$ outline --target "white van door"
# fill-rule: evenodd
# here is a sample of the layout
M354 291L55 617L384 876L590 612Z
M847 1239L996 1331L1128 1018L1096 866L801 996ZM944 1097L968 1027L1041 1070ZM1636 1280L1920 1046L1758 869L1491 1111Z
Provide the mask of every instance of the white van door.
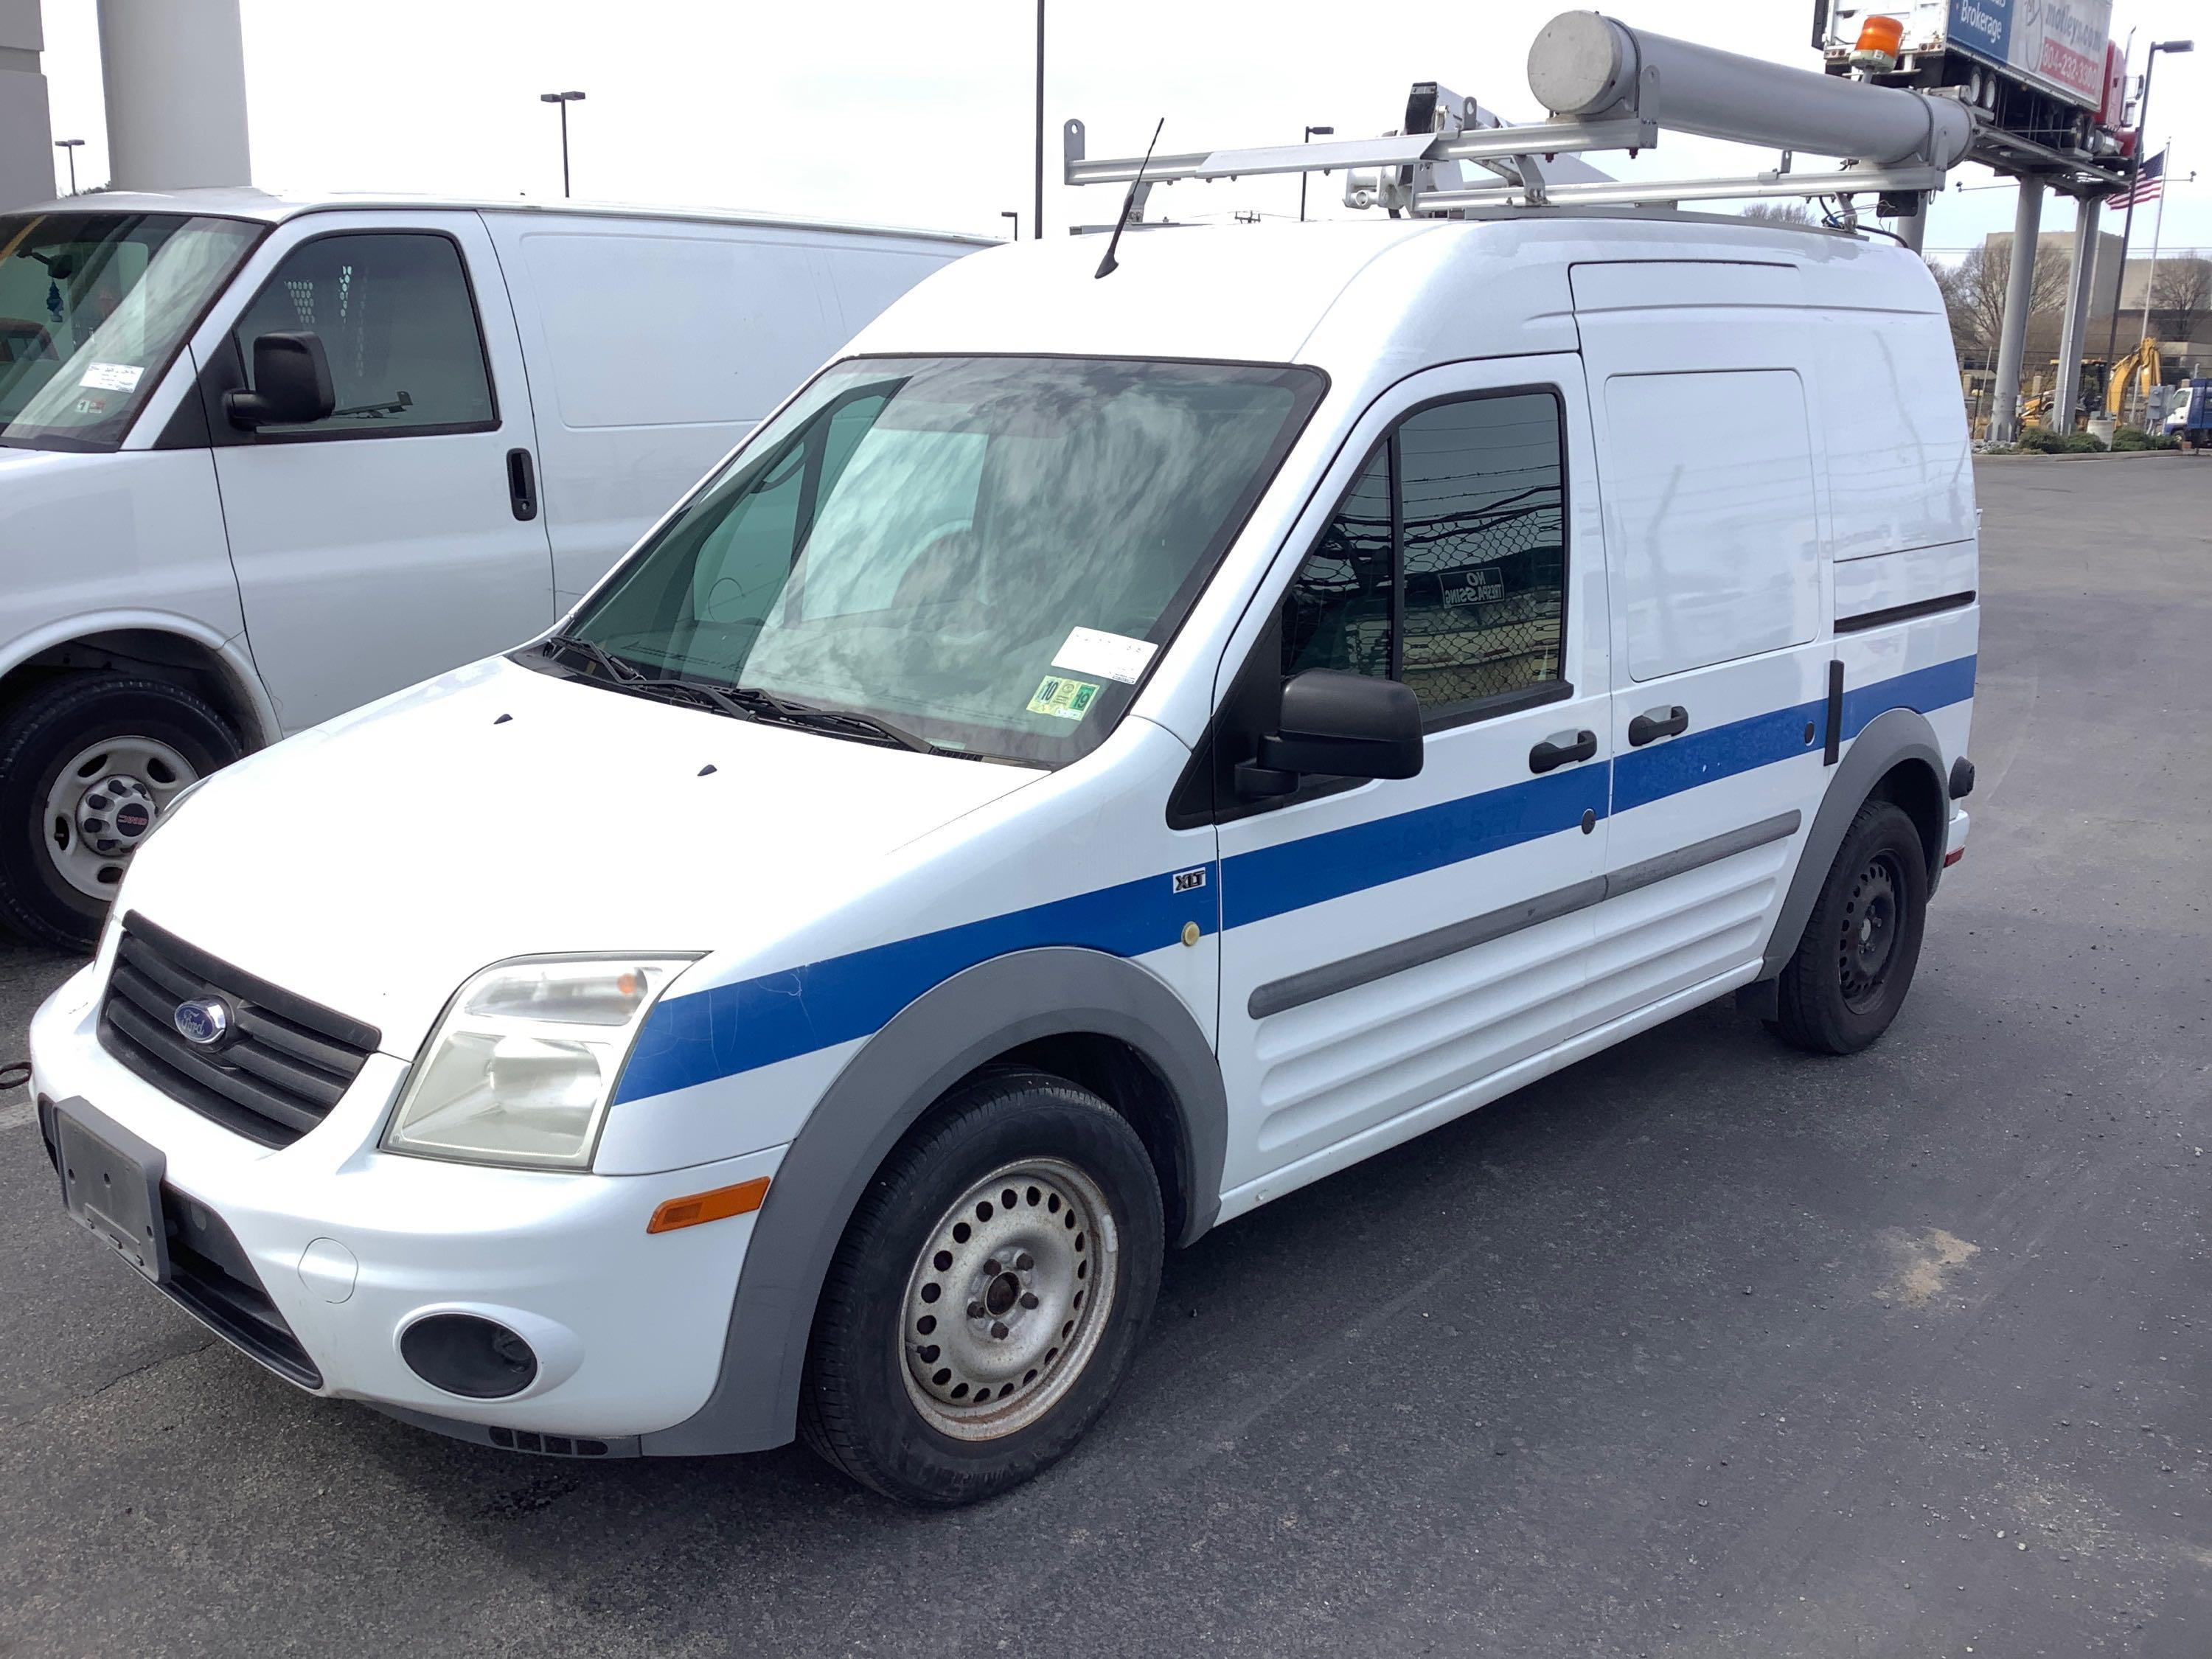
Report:
M1574 1034L1603 864L1609 744L1604 586L1581 367L1572 356L1453 366L1401 381L1359 424L1278 574L1261 634L1223 665L1222 696L1246 672L1290 675L1315 667L1399 678L1415 690L1425 712L1425 766L1417 778L1359 784L1316 778L1288 799L1218 808L1223 917L1219 1055L1231 1109L1224 1212L1271 1197L1486 1099L1484 1085Z
M321 338L335 382L337 411L315 423L240 430L222 418L219 395L210 398L216 465L252 653L288 732L314 724L383 694L527 639L553 617L550 550L539 500L535 434L513 318L482 222L470 212L415 215L313 215L292 222L258 252L240 286L252 297L202 342L209 386L250 378L253 341L264 332L311 331Z
M1826 740L1824 528L1826 514L1813 360L1820 318L1802 307L1799 270L1789 264L1635 262L1577 265L1571 276L1596 433L1613 599L1614 762L1606 903L1600 911L1589 989L1595 1019L1609 1019L1688 992L1759 957L1824 783Z

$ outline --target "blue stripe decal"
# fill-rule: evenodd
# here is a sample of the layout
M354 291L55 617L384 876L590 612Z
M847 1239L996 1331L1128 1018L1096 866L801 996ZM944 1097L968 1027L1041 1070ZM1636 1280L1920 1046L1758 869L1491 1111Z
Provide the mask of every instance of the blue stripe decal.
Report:
M617 1104L772 1064L874 1032L919 995L966 968L1015 951L1055 945L1085 947L1128 957L1175 945L1188 921L1209 934L1218 931L1218 866L1207 864L1207 885L1176 895L1171 872L893 942L784 971L665 999L653 1008L619 1081Z
M1238 854L1224 866L1224 927L1243 926L1579 826L1585 811L1602 818L1607 811L1606 775L1602 766L1579 766L1470 796Z
M1130 957L1168 946L1194 921L1204 933L1254 923L1574 828L1585 812L1614 813L1804 752L1825 740L1825 702L1815 702L1691 733L1656 747L1238 855L1224 866L1208 864L1208 886L1176 895L1170 872L740 981L665 999L650 1013L618 1084L617 1103L697 1085L872 1034L927 990L969 967L1018 950L1067 945ZM1928 712L1972 698L1977 659L1969 656L1845 692L1843 732L1853 738L1878 714L1899 707Z

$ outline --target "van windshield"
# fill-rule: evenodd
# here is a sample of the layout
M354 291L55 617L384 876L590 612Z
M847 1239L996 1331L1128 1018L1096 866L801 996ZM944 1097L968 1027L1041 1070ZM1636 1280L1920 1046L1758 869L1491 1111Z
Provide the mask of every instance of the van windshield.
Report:
M1155 653L1168 641L1279 465L1326 386L1319 372L1297 368L1120 360L980 357L850 360L829 369L657 532L573 619L566 630L647 677L750 689L784 701L865 714L945 750L1053 766L1088 753L1115 726Z
M244 222L184 215L71 212L0 216L0 441L20 447L83 450L114 450L206 307L261 234L264 227Z

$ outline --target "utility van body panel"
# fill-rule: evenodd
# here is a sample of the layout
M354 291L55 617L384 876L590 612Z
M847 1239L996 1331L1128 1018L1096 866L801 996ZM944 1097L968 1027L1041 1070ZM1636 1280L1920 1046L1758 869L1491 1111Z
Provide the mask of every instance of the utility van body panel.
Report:
M1832 234L1665 216L1148 230L1104 279L1096 239L1000 247L941 270L865 327L842 358L773 412L701 375L672 404L696 439L759 420L734 453L541 641L325 725L213 780L131 869L101 959L42 1011L33 1043L40 1091L86 1099L204 1180L197 1200L226 1208L334 1392L356 1393L475 1437L523 1429L633 1436L643 1452L752 1449L790 1438L837 1244L915 1128L1041 1071L1110 1107L1143 1141L1176 1239L1231 1218L1727 991L1777 998L1777 971L1809 950L1886 1023L1911 975L1922 898L1960 851L1978 624L1972 483L1956 387L1921 363L1944 326L1934 288L1910 255ZM685 1334L673 1379L623 1401L606 1341L643 1329L598 1273L524 1275L505 1309L557 1326L584 1368L514 1401L456 1399L391 1358L417 1242L370 1239L380 1293L356 1317L276 1269L328 1231L326 1188L280 1205L257 1170L351 1163L411 1217L466 1190L470 1164L410 1139L482 1117L498 1190L565 1182L577 1220L538 1212L542 1250L593 1248L602 1212L758 1176L757 1211L684 1231L692 1285L650 1317L721 1314L718 1365ZM148 925L378 1033L370 1060L323 1123L276 1150L223 1156L221 1129L102 1046L102 1009ZM570 1161L524 1171L494 1133L594 1042L557 1025L562 975L601 970L629 1024L585 1093L544 1118ZM592 331L587 307L537 290L603 266L608 250L526 224L501 230L523 340ZM629 406L600 370L531 377L542 443L620 444ZM1018 1319L1015 1269L939 1310L925 1251L891 1353L927 1395L940 1318ZM245 830L304 796L342 827L244 866ZM507 1259L415 1222L449 1249L432 1290L465 1303ZM1808 915L1850 881L1849 932L1806 941ZM948 1219L1033 1203L1013 1176ZM1888 841L1838 861L1869 803ZM642 347L677 325L655 316L610 334ZM505 1037L506 998L554 1012ZM426 822L421 798L485 803Z

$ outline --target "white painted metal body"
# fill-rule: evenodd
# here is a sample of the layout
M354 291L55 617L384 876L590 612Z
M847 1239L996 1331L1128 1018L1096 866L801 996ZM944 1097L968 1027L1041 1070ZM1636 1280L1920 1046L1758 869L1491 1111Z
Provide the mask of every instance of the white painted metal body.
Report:
M1110 953L1170 994L1212 1050L1226 1115L1218 1177L1190 1201L1227 1219L1757 976L1829 785L1867 722L1890 709L1923 710L1947 766L1965 752L1977 628L1973 485L1940 299L1917 259L1847 238L1704 220L1568 217L1167 231L1125 246L1116 274L1096 281L1097 244L1037 242L987 252L931 276L860 332L854 354L1179 358L1313 366L1328 390L1115 730L1086 757L1051 771L889 750L622 696L492 659L324 726L212 779L130 871L120 902L220 957L380 1028L380 1054L329 1121L281 1152L245 1147L105 1059L91 1031L108 956L57 994L33 1033L39 1091L84 1097L170 1154L173 1181L232 1219L331 1389L474 1422L600 1435L672 1428L707 1401L756 1224L733 1220L647 1239L642 1220L659 1199L775 1170L818 1126L815 1105L909 999L1020 943ZM1558 399L1567 507L1564 691L1539 705L1432 729L1422 772L1176 829L1167 803L1298 568L1378 440L1420 407L1530 387ZM455 987L489 963L526 953L699 951L652 1016L694 1011L711 1038L611 1109L596 1169L560 1176L474 1170L378 1149L395 1091ZM576 1335L574 1374L515 1402L442 1399L391 1362L398 1327L448 1303L515 1310ZM1563 890L1593 896L1570 912L1256 1015L1262 988ZM376 1294L325 1303L294 1267L319 1237L343 1243ZM808 1036L763 1058L744 1009L795 999ZM295 802L313 802L318 832L272 848L252 829ZM1533 744L1590 730L1589 758L1532 779ZM1760 825L1782 827L1669 878L1653 865ZM1686 734L1638 744L1635 716L1677 703L1692 711ZM1832 729L1822 705L1832 662L1843 664L1845 720ZM1944 846L1963 846L1966 817L1948 802Z

